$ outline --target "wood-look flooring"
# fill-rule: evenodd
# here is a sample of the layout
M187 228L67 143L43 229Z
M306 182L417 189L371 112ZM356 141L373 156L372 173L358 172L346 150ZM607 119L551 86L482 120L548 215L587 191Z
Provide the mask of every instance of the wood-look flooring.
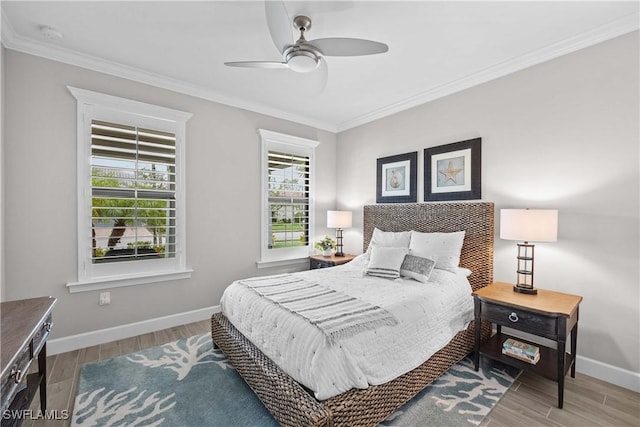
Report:
M480 426L498 427L565 426L640 426L640 394L578 373L574 379L567 375L565 386L564 409L557 409L557 387L556 383L533 374L523 373L485 419ZM80 368L83 364L107 359L210 331L210 322L206 320L198 322L78 350L51 356L47 359L48 373L48 396L47 409L60 411L66 409L71 415ZM57 426L70 426L70 419L65 421L57 420L27 420L22 424L26 427ZM39 399L37 395L31 407L36 412L39 407Z

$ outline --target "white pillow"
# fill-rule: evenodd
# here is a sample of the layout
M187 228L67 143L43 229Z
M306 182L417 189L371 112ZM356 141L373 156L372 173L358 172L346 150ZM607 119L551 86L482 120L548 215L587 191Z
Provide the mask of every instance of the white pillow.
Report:
M401 266L400 273L401 276L408 277L423 283L427 282L435 266L436 261L431 259L416 256L411 254L407 254Z
M408 251L406 248L390 247L373 246L370 253L369 262L364 271L365 275L394 279L400 277L400 269L403 262Z
M396 247L409 248L411 233L410 231L396 232L387 232L374 228L371 240L367 249L367 253L370 253L373 245L381 247Z
M460 255L464 239L465 231L449 233L425 233L412 231L409 248L412 255L436 260L435 268L451 271L455 273L460 261Z

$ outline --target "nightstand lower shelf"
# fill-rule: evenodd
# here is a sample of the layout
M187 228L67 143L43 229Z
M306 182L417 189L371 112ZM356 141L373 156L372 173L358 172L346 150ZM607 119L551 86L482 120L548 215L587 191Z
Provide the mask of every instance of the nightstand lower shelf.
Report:
M530 371L554 381L558 381L558 353L556 349L551 348L529 341L503 333L497 333L480 346L480 353L483 355L520 369ZM537 346L540 352L540 360L535 364L531 364L506 355L502 354L502 345L509 337L525 343ZM570 353L565 353L564 374L565 376L573 365L574 360Z

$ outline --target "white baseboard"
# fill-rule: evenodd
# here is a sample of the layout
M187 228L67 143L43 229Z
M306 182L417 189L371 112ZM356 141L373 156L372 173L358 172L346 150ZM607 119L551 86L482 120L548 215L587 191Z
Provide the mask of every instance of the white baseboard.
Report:
M147 320L119 326L94 331L60 338L54 339L47 341L47 354L53 355L114 341L173 327L208 319L215 313L220 311L220 306L218 305L186 312Z
M640 373L635 372L616 367L605 363L581 356L577 354L576 361L576 371L594 378L631 390L636 392L640 392Z
M212 314L220 311L220 305L191 311L119 326L51 340L47 342L47 353L53 355L101 344L113 341L203 320L210 318ZM577 357L576 370L581 373L640 393L640 374L578 355Z

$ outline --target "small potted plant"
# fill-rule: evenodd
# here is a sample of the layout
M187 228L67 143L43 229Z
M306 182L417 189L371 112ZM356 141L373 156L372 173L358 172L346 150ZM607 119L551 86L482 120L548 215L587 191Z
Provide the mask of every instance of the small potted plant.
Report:
M331 250L335 248L336 247L336 243L331 237L327 236L324 239L319 241L315 242L314 246L317 250L321 251L324 256L330 256L331 252Z

